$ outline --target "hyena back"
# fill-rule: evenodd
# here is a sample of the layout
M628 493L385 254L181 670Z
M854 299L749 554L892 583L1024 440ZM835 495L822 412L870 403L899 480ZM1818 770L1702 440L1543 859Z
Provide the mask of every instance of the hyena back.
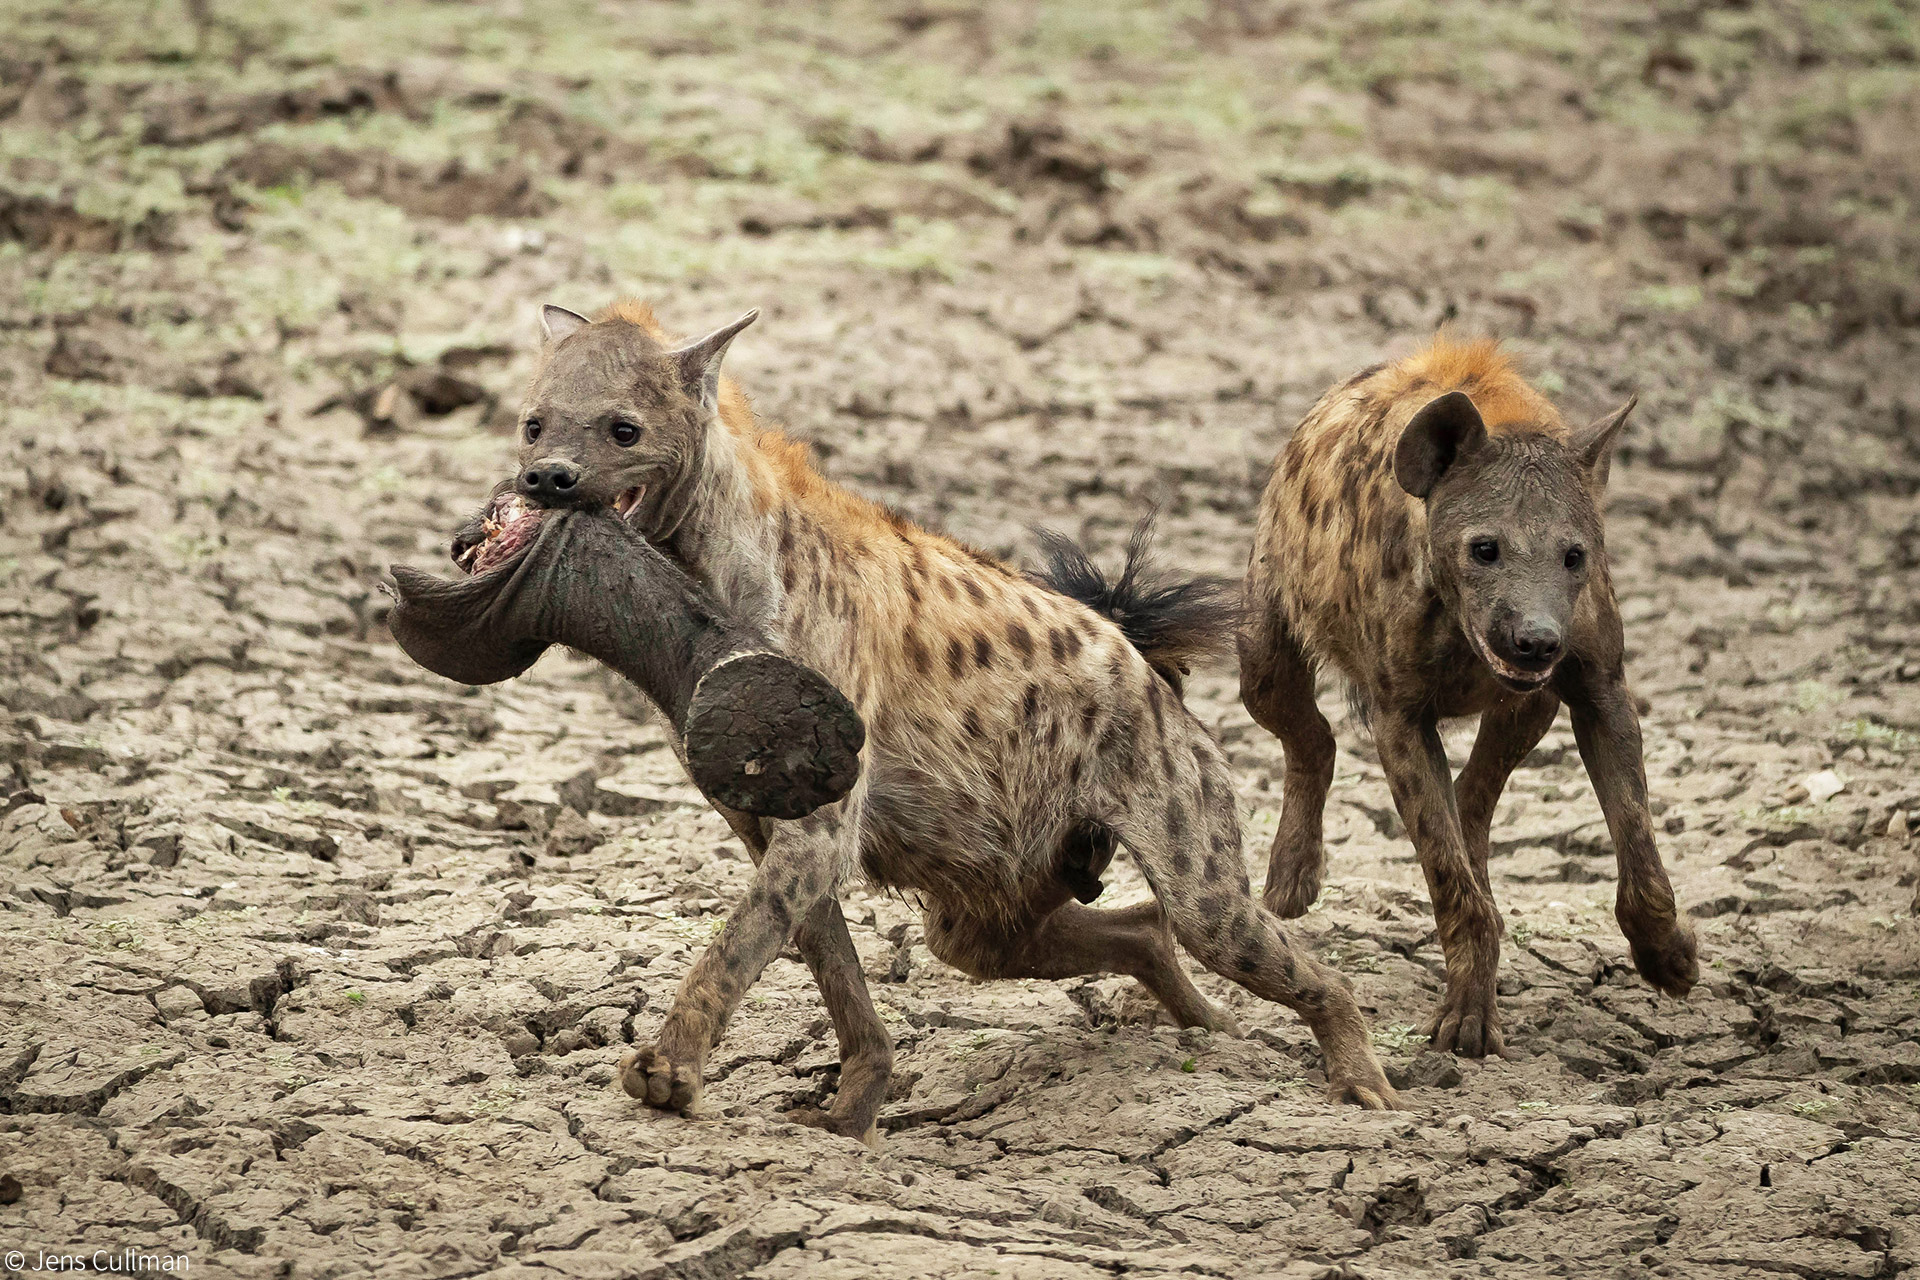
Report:
M1490 819L1506 780L1567 704L1582 756L1609 824L1620 870L1616 913L1642 975L1663 991L1682 995L1698 977L1694 937L1679 915L1651 833L1636 707L1624 681L1622 628L1604 551L1600 511L1611 447L1633 404L1575 433L1489 341L1462 344L1441 340L1405 361L1371 368L1329 391L1307 414L1285 447L1263 498L1246 584L1246 615L1240 642L1243 697L1254 719L1281 738L1285 754L1282 813L1272 849L1264 901L1282 917L1301 915L1319 894L1323 870L1322 814L1335 760L1334 738L1314 699L1315 670L1329 662L1347 677L1368 714L1388 784L1428 880L1447 969L1447 993L1427 1029L1436 1048L1477 1056L1504 1048L1494 996L1501 927L1487 872ZM1480 727L1469 762L1455 783L1437 730L1440 719L1479 714Z
M549 340L522 419L521 490L535 501L611 505L708 585L726 606L764 625L785 652L825 673L857 706L869 727L862 777L847 799L792 822L728 816L758 862L750 892L685 979L655 1044L627 1056L622 1083L652 1105L684 1110L698 1098L704 1061L748 987L794 933L834 1019L844 1056L839 1094L821 1123L848 1136L867 1136L885 1092L891 1046L871 1006L834 891L856 869L878 883L923 894L929 949L975 977L1056 977L1112 971L1138 977L1182 1024L1229 1029L1233 1023L1195 989L1177 961L1168 932L1209 969L1296 1010L1320 1040L1332 1095L1376 1108L1394 1102L1345 979L1290 946L1276 919L1253 900L1242 862L1233 791L1224 753L1175 692L1181 665L1228 633L1219 600L1181 588L1153 594L1131 573L1116 591L1056 555L1057 589L832 485L811 468L803 447L759 426L741 393L717 373L726 345L745 321L673 350L647 308L621 303L593 320L548 307ZM1139 908L1099 911L1078 903L1117 841L1137 859L1156 897Z

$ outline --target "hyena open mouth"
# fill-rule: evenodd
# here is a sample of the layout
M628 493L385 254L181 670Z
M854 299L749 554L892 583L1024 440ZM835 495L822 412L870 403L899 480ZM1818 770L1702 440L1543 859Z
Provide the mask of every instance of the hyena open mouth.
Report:
M499 566L530 542L545 511L529 504L515 492L504 492L492 501L482 521L483 540L466 549L456 560L457 566L470 574L480 574Z
M1517 667L1496 655L1489 646L1476 637L1472 640L1474 650L1488 666L1498 681L1510 691L1518 693L1529 693L1544 687L1556 672L1554 666L1541 670L1530 670Z

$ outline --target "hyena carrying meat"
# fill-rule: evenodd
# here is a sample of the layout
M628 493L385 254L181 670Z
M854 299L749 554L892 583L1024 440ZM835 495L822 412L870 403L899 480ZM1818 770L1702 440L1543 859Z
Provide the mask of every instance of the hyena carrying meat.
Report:
M1112 971L1137 977L1181 1024L1230 1029L1232 1021L1197 991L1178 962L1168 932L1209 969L1296 1010L1320 1040L1332 1096L1375 1108L1394 1104L1348 984L1288 942L1275 918L1250 897L1226 757L1173 688L1183 661L1230 631L1222 602L1191 590L1145 591L1134 577L1098 609L830 484L809 466L804 447L759 427L742 393L719 373L725 348L756 312L688 346L670 348L649 309L623 302L591 320L551 305L543 311L548 337L522 416L518 492L535 505L610 507L707 586L717 600L845 691L868 725L862 775L847 798L793 822L726 814L757 863L750 891L685 978L655 1043L622 1060L623 1086L651 1105L685 1111L699 1098L705 1060L746 991L792 935L818 982L841 1045L842 1073L832 1111L812 1120L846 1136L868 1138L891 1071L891 1043L873 1010L835 892L851 873L924 896L928 947L975 977L1060 977ZM1117 841L1137 859L1157 901L1118 911L1083 906ZM1089 596L1101 585L1069 556L1060 577Z
M1495 996L1501 927L1487 872L1490 819L1508 775L1541 739L1564 701L1616 847L1619 877L1616 913L1641 975L1664 992L1683 995L1697 979L1696 940L1676 905L1652 837L1636 707L1624 681L1622 624L1608 573L1599 507L1613 444L1634 402L1580 431L1569 431L1554 408L1522 379L1491 340L1458 345L1443 339L1407 360L1365 371L1330 391L1309 411L1287 444L1265 492L1246 583L1246 617L1240 644L1243 698L1254 719L1281 738L1286 758L1281 821L1272 848L1265 902L1282 917L1299 917L1319 895L1323 871L1322 815L1335 761L1335 741L1313 698L1315 667L1329 661L1347 677L1369 716L1382 767L1429 884L1446 965L1446 994L1428 1029L1435 1047L1478 1057L1504 1048ZM1456 784L1441 743L1439 720L1476 714L1482 718L1471 756Z

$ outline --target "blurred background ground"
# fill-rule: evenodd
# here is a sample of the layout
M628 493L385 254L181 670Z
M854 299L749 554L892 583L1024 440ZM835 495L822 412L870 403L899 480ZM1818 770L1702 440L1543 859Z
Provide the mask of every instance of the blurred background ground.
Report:
M1920 1264L1920 955L1913 916L1920 803L1920 220L1920 21L1911 2L1550 5L1254 0L1187 5L351 3L0 1L0 1248L185 1252L196 1274L325 1276L1474 1275L1886 1276ZM1642 397L1613 476L1609 522L1665 855L1701 936L1706 979L1686 1003L1657 997L1634 976L1613 923L1608 842L1564 722L1516 775L1494 831L1511 1060L1481 1064L1419 1052L1442 969L1422 885L1363 732L1326 696L1343 747L1329 819L1331 887L1298 932L1353 977L1409 1109L1380 1117L1322 1104L1314 1046L1292 1017L1201 978L1253 1034L1211 1041L1148 1025L1124 981L971 984L929 957L907 906L854 887L848 912L900 1059L878 1154L779 1121L832 1089L834 1042L802 966L776 961L715 1056L707 1119L652 1115L610 1085L618 1053L654 1030L680 975L746 882L745 857L684 783L645 712L589 665L555 654L515 684L469 692L414 669L385 636L380 578L392 561L443 566L446 534L503 471L540 301L589 308L638 293L685 333L763 307L729 368L843 482L1003 554L1028 557L1032 523L1065 529L1107 556L1154 502L1172 564L1238 575L1267 467L1291 425L1329 381L1410 349L1439 325L1503 335L1575 421ZM1189 698L1231 747L1256 881L1276 816L1278 747L1246 719L1226 669L1203 672ZM1119 867L1108 903L1146 892Z

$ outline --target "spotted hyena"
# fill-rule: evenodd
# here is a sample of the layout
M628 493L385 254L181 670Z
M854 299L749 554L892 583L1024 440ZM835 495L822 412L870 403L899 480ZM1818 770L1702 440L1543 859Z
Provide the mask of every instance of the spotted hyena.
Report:
M1388 783L1427 878L1447 967L1447 993L1428 1030L1436 1047L1476 1056L1503 1049L1495 992L1501 925L1491 894L1487 866L1490 819L1507 777L1546 732L1563 701L1611 831L1619 866L1617 914L1641 974L1662 991L1683 995L1698 977L1694 936L1679 915L1651 833L1636 705L1624 681L1622 625L1609 575L1600 511L1611 449L1633 403L1583 429L1571 430L1490 341L1459 344L1442 339L1409 359L1364 371L1322 396L1287 443L1264 495L1248 575L1240 649L1243 697L1254 719L1281 738L1286 756L1282 817L1272 848L1265 902L1282 917L1300 916L1319 895L1323 870L1322 813L1334 766L1336 744L1313 696L1316 667L1329 662L1345 675L1367 713ZM1480 715L1473 753L1456 784L1437 727L1443 718Z
M1184 661L1231 636L1231 606L1195 583L1152 588L1137 569L1110 587L1072 549L1057 547L1051 579L1031 580L993 558L835 486L813 470L804 447L758 424L743 394L718 374L724 350L754 313L692 344L671 346L648 308L627 302L590 319L546 307L547 343L522 415L519 492L537 505L610 506L702 581L726 608L766 630L789 655L818 669L851 698L869 728L861 777L846 799L793 822L727 815L758 864L750 890L684 980L656 1042L622 1061L625 1089L657 1107L685 1110L699 1097L704 1062L745 992L792 934L815 975L841 1042L839 1095L819 1123L848 1136L868 1136L891 1069L891 1042L873 1011L835 893L850 874L923 896L928 946L939 957L977 977L1062 977L1104 971L1136 976L1181 1024L1228 1030L1232 1022L1194 988L1174 953L1172 937L1210 970L1296 1010L1321 1042L1332 1095L1375 1108L1394 1103L1347 983L1289 943L1274 916L1253 900L1243 866L1233 790L1223 750L1183 705L1177 686ZM1123 910L1086 907L1117 844L1140 864L1156 901Z

